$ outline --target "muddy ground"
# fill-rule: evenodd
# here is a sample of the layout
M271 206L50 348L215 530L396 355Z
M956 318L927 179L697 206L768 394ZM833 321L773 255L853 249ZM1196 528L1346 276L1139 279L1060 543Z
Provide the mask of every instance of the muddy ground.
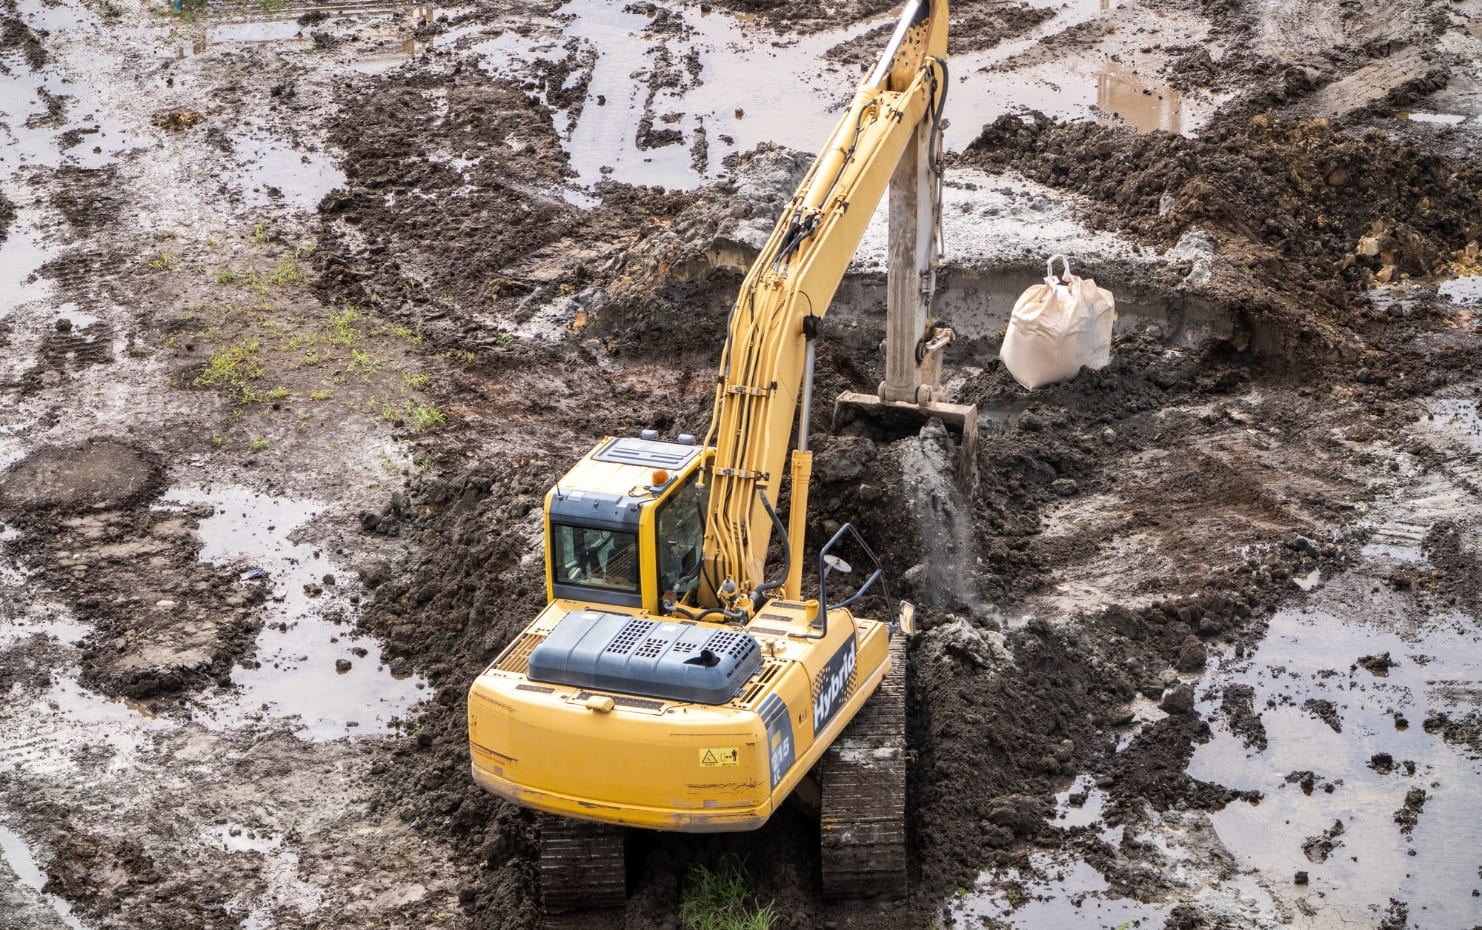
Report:
M476 790L467 774L464 697L470 681L541 606L540 500L546 488L602 435L704 433L729 299L886 25L887 4L476 2L454 7L0 0L0 928L537 926L536 820ZM789 808L756 836L648 837L635 845L628 928L672 928L691 867L737 861L785 927L1482 927L1482 646L1479 279L1482 4L1433 0L1331 5L1153 0L1052 4L962 0L954 6L944 265L937 302L960 337L948 353L950 388L981 411L975 484L956 481L952 439L812 416L817 462L809 545L854 521L923 619L909 663L912 894L908 901L829 906L819 897L815 824ZM1121 312L1111 365L1029 393L996 360L1010 305L1055 251L1117 293ZM877 384L884 281L878 229L868 238L825 323L819 397Z

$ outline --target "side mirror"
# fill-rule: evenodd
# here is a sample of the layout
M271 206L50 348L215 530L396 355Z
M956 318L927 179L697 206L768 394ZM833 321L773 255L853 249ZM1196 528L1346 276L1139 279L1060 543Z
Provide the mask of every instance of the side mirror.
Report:
M848 574L852 573L852 568L849 563L837 556L830 554L825 554L823 558L824 563L830 571L844 574Z

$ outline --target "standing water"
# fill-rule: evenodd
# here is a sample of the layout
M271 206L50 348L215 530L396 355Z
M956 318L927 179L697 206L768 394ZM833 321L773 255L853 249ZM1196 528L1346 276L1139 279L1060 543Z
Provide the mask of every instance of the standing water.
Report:
M351 605L339 589L346 572L315 546L293 542L293 534L325 510L325 505L310 500L266 496L242 487L218 486L202 489L177 489L166 496L166 506L209 505L215 513L200 521L201 560L239 568L243 584L267 587L266 619L250 666L233 669L232 689L206 697L205 723L217 726L233 725L242 718L261 714L298 719L298 735L311 740L390 732L390 721L424 698L425 681L418 676L392 676L374 639L355 635Z

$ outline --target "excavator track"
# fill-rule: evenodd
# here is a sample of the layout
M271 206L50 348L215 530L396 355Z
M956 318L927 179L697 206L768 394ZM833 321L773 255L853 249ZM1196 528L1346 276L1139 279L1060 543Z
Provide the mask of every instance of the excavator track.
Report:
M620 927L626 901L625 828L549 815L541 815L540 862L541 897L545 917L540 924L545 929Z
M820 768L821 793L821 854L824 898L831 900L875 897L902 898L907 894L906 780L905 635L896 634L891 644L891 669L875 693L824 756Z

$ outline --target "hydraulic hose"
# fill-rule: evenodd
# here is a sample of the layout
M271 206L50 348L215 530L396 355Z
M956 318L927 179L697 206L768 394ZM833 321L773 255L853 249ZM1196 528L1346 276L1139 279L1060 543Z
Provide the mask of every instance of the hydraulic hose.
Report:
M780 588L786 583L792 562L789 537L786 530L763 490L758 488L758 493L768 515L771 519L781 540L783 551L783 568L781 577L773 581L760 585L754 590L752 598L754 610L760 609L763 595Z

